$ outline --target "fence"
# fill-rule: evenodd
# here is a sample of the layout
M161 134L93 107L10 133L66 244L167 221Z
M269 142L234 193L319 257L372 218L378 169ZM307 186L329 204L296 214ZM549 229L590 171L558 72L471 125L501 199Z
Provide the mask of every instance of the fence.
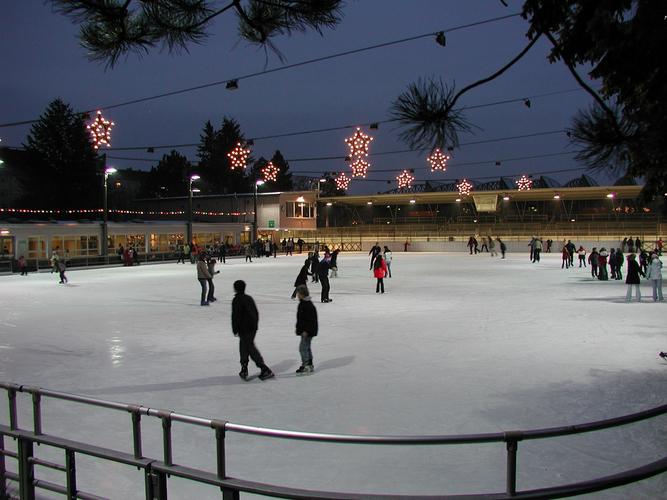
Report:
M241 492L253 493L272 497L306 499L412 498L420 499L456 498L444 496L417 496L348 493L308 490L255 482L227 476L225 440L228 433L238 433L275 438L330 443L415 446L432 445L466 445L486 443L503 443L507 449L505 492L476 494L465 497L486 500L508 498L556 498L593 492L624 485L654 476L667 471L667 456L646 465L612 475L587 481L534 490L518 490L516 485L518 445L521 441L552 438L596 431L628 424L667 414L667 405L617 418L569 426L534 430L479 434L428 436L368 436L312 433L264 428L180 414L170 411L108 401L38 388L0 382L0 387L6 391L9 404L9 426L0 424L0 499L13 498L6 484L7 480L19 483L20 500L34 500L36 487L63 494L69 499L102 500L98 495L77 490L76 457L81 454L142 469L145 477L145 496L147 500L166 500L168 496L168 477L172 476L210 485L220 489L223 500L238 500ZM113 410L127 412L131 418L133 453L127 453L62 438L42 433L41 398L53 398ZM172 463L172 422L177 422L210 428L216 443L216 474ZM142 415L160 419L162 424L163 460L145 457L142 450L141 423ZM20 428L17 415L17 393L26 393L32 397L33 419L32 431ZM33 453L35 444L58 448L64 451L65 464L61 465L36 458ZM39 479L35 474L35 466L50 468L65 473L65 484L61 485ZM5 436L17 440L17 452L6 450L4 444ZM6 469L5 457L15 459L18 463L17 473Z

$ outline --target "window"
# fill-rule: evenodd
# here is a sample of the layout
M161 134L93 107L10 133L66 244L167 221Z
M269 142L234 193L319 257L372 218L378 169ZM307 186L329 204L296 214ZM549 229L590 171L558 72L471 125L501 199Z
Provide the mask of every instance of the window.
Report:
M42 258L42 259L46 258L46 240L41 237L28 237L28 259Z
M302 202L286 202L285 211L286 217L291 218L315 218L315 205L310 203Z

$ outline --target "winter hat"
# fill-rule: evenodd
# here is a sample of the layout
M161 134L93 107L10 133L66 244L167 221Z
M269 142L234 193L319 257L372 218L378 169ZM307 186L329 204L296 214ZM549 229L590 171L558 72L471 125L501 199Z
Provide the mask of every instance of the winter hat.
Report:
M242 280L238 280L233 283L234 290L238 293L242 293L245 291L246 287L246 283Z
M308 297L309 295L309 291L306 285L298 285L296 289L296 293L301 295L305 297Z

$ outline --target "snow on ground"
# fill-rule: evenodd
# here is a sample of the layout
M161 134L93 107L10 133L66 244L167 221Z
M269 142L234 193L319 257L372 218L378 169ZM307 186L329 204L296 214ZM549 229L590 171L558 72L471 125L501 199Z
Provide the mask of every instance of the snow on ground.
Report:
M643 282L644 303L624 303L625 283L592 280L588 269L561 270L559 255L544 255L540 264L530 264L527 255L510 254L507 260L453 253L394 253L393 277L386 280L386 295L375 294L366 254L341 254L339 277L331 280L332 304L319 303L319 284L311 286L320 321L320 334L313 342L316 374L309 377L292 377L299 364L298 339L294 333L296 303L289 298L304 255L226 263L215 280L219 302L200 308L195 266L179 264L69 271L69 285L59 285L55 274L0 277L0 379L248 424L285 429L358 434L448 434L490 432L571 424L627 414L667 402L667 367L656 355L666 349L667 303L653 303L647 283ZM231 434L227 438L228 475L298 487L348 491L425 494L504 491L505 453L503 445L379 447L283 441ZM520 443L518 487L525 488L548 486L617 472L664 456L667 444L663 418L588 435ZM129 416L117 413L49 400L44 402L44 429L48 432L128 451L131 447ZM269 381L243 382L238 376L238 346L229 328L233 280L244 279L261 312L257 345L279 378ZM143 476L134 470L81 457L79 461L79 488L116 498L143 498ZM212 431L174 423L174 462L215 471ZM666 476L592 496L600 498L657 498L665 494ZM171 478L170 498L219 498L219 491ZM144 454L160 458L160 424L144 417ZM22 426L31 427L29 400L20 395ZM63 477L39 469L38 476L63 482ZM63 458L40 447L40 457ZM0 422L7 422L6 404L1 404Z

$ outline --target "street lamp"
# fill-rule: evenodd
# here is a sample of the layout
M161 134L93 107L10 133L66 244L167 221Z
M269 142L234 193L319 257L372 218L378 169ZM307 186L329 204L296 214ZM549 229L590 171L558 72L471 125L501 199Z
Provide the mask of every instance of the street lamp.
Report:
M252 242L254 243L257 238L257 223L258 225L257 218L257 188L265 183L262 179L255 181L254 185L253 198L253 204L254 208L253 213L254 214L253 219L253 227Z
M103 209L103 220L101 249L102 251L102 256L108 256L108 176L114 174L118 170L112 167L107 167L104 171L104 186Z
M194 174L188 178L189 183L188 190L188 213L187 236L187 243L189 246L192 242L193 234L192 228L193 224L192 203L193 191L192 185L193 181L199 180L201 176Z

